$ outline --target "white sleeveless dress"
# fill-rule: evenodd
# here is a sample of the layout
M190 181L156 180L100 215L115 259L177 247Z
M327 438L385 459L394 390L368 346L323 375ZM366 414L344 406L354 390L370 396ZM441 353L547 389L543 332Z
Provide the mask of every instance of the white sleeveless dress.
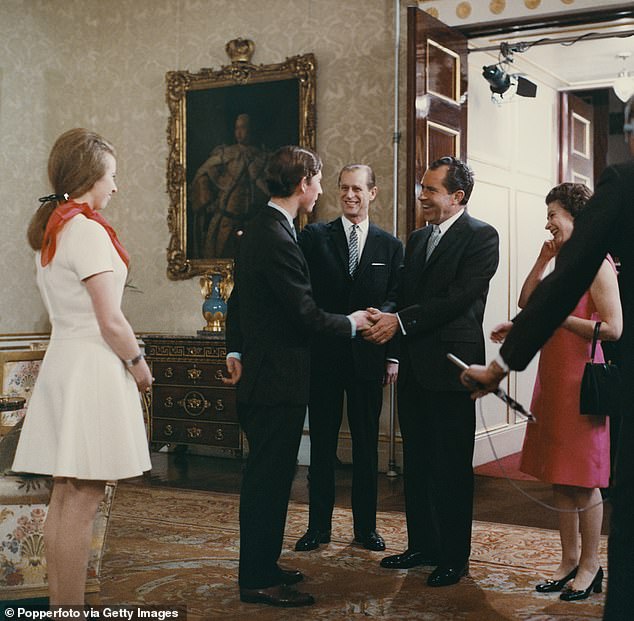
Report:
M56 255L46 267L41 267L40 252L36 254L37 282L52 325L51 338L29 404L12 469L16 471L93 480L114 480L137 476L150 469L151 465L139 394L135 382L118 357L102 338L89 294L82 280L92 275L108 271L114 272L118 301L120 305L128 270L114 247L106 230L98 223L79 214L70 219L58 234Z

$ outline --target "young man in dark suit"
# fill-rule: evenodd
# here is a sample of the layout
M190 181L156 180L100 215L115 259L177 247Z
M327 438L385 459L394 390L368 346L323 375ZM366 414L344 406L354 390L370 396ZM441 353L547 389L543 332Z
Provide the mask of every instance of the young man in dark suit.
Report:
M376 531L376 521L379 419L383 401L383 385L396 382L398 363L393 352L388 356L387 346L374 345L360 338L347 340L329 336L314 340L312 347L309 416L311 451L309 474L309 491L310 505L308 530L298 541L295 549L301 551L312 550L330 541L331 521L335 498L335 462L345 392L353 456L352 501L354 540L369 550L380 551L385 550L385 541ZM375 174L370 166L350 163L340 171L338 182L342 216L328 223L309 224L300 234L299 243L308 263L315 302L324 310L335 313L348 313L360 308L375 307L387 312L395 310L398 276L403 256L402 243L397 239L368 221L369 208L377 193Z
M329 334L348 340L369 324L367 311L358 311L348 315L328 313L318 308L312 296L307 263L296 241L293 219L300 213L310 213L321 191L321 160L314 152L295 146L287 146L280 149L273 155L267 169L266 182L272 198L250 222L241 241L235 268L235 285L228 303L227 324L227 367L231 377L225 383L237 384L238 418L248 440L249 454L243 477L240 500L240 555L239 578L241 601L289 607L313 604L313 597L289 587L303 579L301 572L284 570L277 564L281 552L288 503L309 395L310 341L315 334Z
M634 159L626 163L610 166L601 175L593 196L575 222L573 234L560 251L554 271L541 282L530 298L525 308L515 317L497 358L486 367L475 365L463 374L464 382L474 381L482 385L474 393L475 398L495 389L510 370L523 370L555 330L570 313L589 286L608 252L620 260L621 266L619 277L624 323L619 349L622 379L622 416L613 487L610 493L611 512L608 558L608 592L603 621L629 621L632 617L632 588L634 581L634 277ZM634 156L634 97L626 107L625 130L631 151Z
M372 311L374 326L363 335L373 342L383 343L401 331L400 372L398 382L399 422L403 441L404 473L408 547L404 553L386 557L380 563L385 568L408 568L420 565L437 565L428 579L428 586L444 586L456 583L468 571L471 537L473 493L473 474L472 465L475 430L475 407L455 368L445 355L451 353L468 360L483 360L485 354L482 324L489 283L498 266L498 234L493 227L470 216L465 210L473 185L472 171L463 163L452 157L445 157L432 163L423 176L419 201L427 226L413 232L408 241L398 297L398 312L394 314Z

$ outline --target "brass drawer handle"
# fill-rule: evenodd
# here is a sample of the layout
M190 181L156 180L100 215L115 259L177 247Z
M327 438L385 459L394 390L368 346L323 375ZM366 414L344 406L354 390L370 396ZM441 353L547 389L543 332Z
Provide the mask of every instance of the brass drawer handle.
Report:
M202 429L195 426L192 427L188 428L187 429L187 434L189 438L193 439L200 438L202 434Z
M169 396L165 398L164 402L164 406L167 408L172 408L174 404L173 397Z
M226 378L223 373L223 369L219 369L215 372L214 377L215 379L219 381L221 381Z
M172 367L167 367L164 372L164 377L167 378L172 378L174 374L173 369Z
M189 379L194 380L199 380L202 375L202 370L194 367L187 370L187 375Z
M215 440L220 441L224 440L224 434L222 429L221 428L217 428L214 435Z
M176 403L185 410L185 412L191 416L198 416L204 413L205 410L211 406L211 402L205 399L201 393L196 391L191 391L185 395L185 397Z
M163 429L163 435L168 437L173 435L174 431L172 425L168 424Z
M225 406L222 399L217 399L214 407L216 411L217 412L221 412L225 410Z

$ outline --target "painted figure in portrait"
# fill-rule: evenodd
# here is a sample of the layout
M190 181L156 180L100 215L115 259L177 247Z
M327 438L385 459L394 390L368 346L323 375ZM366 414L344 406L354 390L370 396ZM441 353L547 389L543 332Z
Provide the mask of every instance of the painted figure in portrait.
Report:
M264 171L267 159L266 150L252 144L251 118L247 113L240 113L235 120L234 133L235 143L227 145L223 144L215 147L208 158L198 169L192 181L190 190L191 210L194 220L193 232L194 254L202 258L234 257L238 241L246 222L253 214L255 208L265 203L267 194L264 178Z

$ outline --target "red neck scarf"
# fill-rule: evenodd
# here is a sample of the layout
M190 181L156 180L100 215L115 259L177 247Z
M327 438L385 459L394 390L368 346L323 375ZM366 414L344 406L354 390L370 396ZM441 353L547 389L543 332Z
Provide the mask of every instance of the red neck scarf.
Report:
M44 268L53 258L56 251L56 241L58 232L62 229L66 222L76 215L82 213L86 218L97 221L107 232L114 246L124 263L129 266L129 255L118 239L114 230L104 217L97 211L92 209L87 203L78 204L71 200L61 204L53 210L46 227L43 240L41 254L41 264Z

